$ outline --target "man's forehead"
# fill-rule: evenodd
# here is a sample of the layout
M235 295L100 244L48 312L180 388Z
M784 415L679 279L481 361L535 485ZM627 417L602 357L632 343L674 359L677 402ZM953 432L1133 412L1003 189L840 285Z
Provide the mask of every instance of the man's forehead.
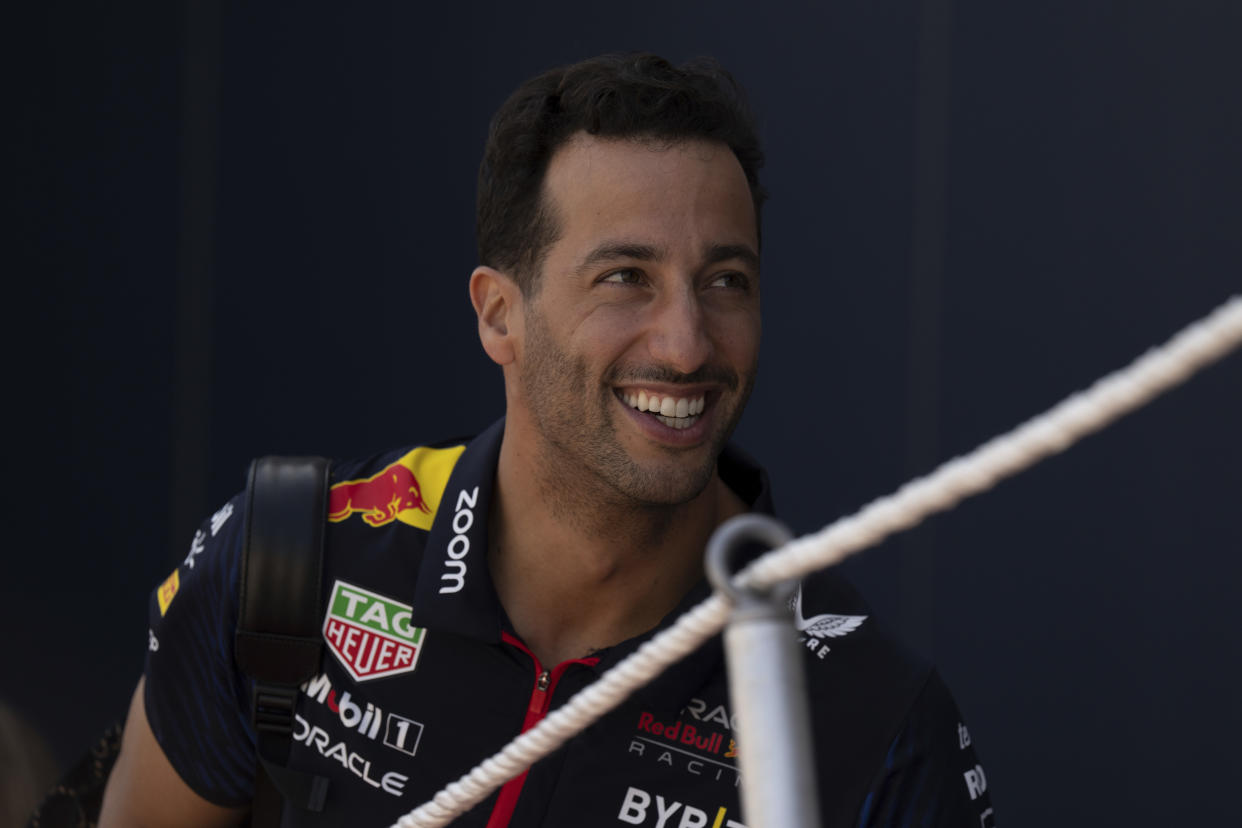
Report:
M562 233L575 236L576 259L614 256L649 259L662 258L673 245L684 251L684 242L690 242L708 257L717 257L719 247L749 247L752 254L757 254L757 226L750 189L739 162L726 144L696 139L675 140L599 138L581 133L554 155L544 182L545 207L554 215Z

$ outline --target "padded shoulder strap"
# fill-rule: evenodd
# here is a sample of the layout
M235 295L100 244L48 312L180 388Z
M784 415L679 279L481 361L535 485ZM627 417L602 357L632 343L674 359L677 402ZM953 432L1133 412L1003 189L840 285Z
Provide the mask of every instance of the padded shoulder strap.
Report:
M256 459L249 469L235 654L240 669L255 679L251 718L256 730L258 763L251 826L279 825L282 799L311 811L322 811L328 779L287 769L299 685L312 677L320 667L321 643L319 632L323 547L327 502L329 461L318 457L268 457Z

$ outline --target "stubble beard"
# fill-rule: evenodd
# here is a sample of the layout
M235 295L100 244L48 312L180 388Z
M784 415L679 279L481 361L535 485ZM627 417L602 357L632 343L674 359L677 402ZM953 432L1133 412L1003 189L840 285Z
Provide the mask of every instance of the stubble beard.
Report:
M714 475L718 455L738 422L753 385L754 373L750 373L735 406L711 436L701 462L691 463L690 452L667 448L668 461L653 469L636 462L618 441L619 417L612 385L622 377L603 377L594 399L583 394L593 382L585 359L575 358L560 347L537 312L526 314L526 354L520 373L523 393L539 438L537 474L550 506L558 511L597 507L617 507L646 510L675 506L689 502L703 492ZM672 372L656 368L639 375L628 371L625 380L669 381ZM735 389L739 381L734 373L717 369L712 375L728 375Z

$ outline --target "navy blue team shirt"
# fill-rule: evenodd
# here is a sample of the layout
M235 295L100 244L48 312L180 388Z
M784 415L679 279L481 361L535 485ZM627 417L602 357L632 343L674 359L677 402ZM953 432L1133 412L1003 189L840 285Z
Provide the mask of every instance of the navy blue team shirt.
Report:
M322 814L286 807L284 826L388 826L538 721L709 594L702 581L654 632L557 666L541 664L512 629L495 592L486 563L488 515L504 420L469 442L403 449L333 467L322 592L324 651L320 672L301 688L290 767L332 778ZM889 638L848 583L829 571L804 580L795 621L805 654L823 826L991 826L987 780L955 703L936 672ZM730 706L722 647L717 637L455 822L457 826L577 828L584 826L659 826L663 828L736 828L741 825L735 712ZM239 494L201 526L184 561L151 596L145 692L145 710L155 736L176 771L201 797L223 806L246 805L253 793L255 734L249 722L250 683L233 662L244 502ZM766 473L732 447L720 459L721 478L755 511L772 512Z

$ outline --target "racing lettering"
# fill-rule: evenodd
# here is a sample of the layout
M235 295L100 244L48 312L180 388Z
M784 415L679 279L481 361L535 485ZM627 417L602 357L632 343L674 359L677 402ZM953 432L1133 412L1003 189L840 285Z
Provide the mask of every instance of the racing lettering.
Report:
M741 776L735 766L707 758L701 760L694 758L689 752L679 750L676 758L684 763L685 770L692 775L709 778L715 781L731 782L735 788L740 786ZM647 757L646 748L649 744L657 748L659 752L653 751L651 757L656 763L674 767L674 754L668 750L660 750L656 742L639 737L631 740L627 752L642 757Z
M459 492L456 504L456 510L452 520L454 534L447 547L448 558L445 562L446 572L442 573L441 580L451 582L438 590L442 594L450 594L458 592L463 588L467 566L463 560L470 551L470 541L466 534L473 525L474 519L473 509L477 506L478 489L476 485L468 494L464 489Z

